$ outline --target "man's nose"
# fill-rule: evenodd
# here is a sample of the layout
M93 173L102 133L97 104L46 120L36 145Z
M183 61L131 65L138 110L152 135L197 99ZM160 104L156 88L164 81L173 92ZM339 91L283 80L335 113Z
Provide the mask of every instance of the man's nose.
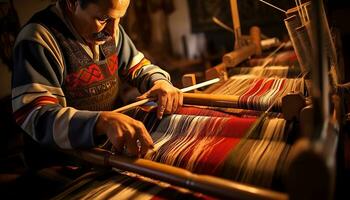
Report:
M113 19L111 19L106 25L105 29L105 33L106 31L110 36L115 37L115 32L116 32L115 30L118 24L117 20Z

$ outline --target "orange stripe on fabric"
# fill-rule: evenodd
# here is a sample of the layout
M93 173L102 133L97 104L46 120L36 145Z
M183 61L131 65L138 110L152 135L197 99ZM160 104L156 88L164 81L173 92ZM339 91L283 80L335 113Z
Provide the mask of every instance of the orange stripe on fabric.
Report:
M22 124L27 117L29 113L30 113L37 107L49 104L56 104L59 102L57 98L46 96L42 96L35 99L31 102L24 106L14 113L13 114L13 115L15 119L18 124Z
M131 75L132 78L134 78L136 71L142 67L146 65L152 64L151 63L148 59L144 58L139 62L139 63L134 66L130 68L128 72L129 76Z

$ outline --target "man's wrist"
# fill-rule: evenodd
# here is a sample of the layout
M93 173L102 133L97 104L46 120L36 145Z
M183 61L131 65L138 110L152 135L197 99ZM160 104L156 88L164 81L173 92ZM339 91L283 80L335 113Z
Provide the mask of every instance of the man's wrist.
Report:
M161 82L167 83L173 86L173 85L169 80L165 79L160 79L155 81L154 80L153 85L159 84L157 83L163 83Z

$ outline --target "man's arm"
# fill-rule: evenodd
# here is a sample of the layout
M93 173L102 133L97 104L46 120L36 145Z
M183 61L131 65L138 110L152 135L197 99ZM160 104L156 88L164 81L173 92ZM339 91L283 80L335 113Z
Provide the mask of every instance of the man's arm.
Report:
M63 55L61 55L59 48L51 34L43 27L37 24L33 24L23 29L17 39L14 52L15 62L13 74L12 95L12 102L15 118L17 122L34 140L43 145L65 149L84 148L89 148L95 146L94 136L106 134L111 142L118 151L123 151L125 146L129 156L144 155L153 144L152 140L147 131L142 123L120 113L83 111L75 109L71 107L66 107L66 100L61 87L64 79L64 73ZM137 141L142 145L138 148Z
M144 57L143 53L137 50L137 49L127 34L121 26L119 26L119 31L116 35L118 36L117 43L117 50L119 65L119 74L122 79L127 81L139 89L141 93L143 93L150 89L154 84L155 81L160 80L164 80L170 83L170 75L165 71L159 67L151 63L148 59Z
M12 85L12 104L15 118L17 122L22 128L26 132L35 140L44 145L58 147L63 149L82 148L88 148L94 146L94 126L100 112L81 111L70 107L66 107L66 100L61 87L63 80L64 69L60 60L56 59L63 55L55 55L55 48L48 48L52 44L48 44L51 37L41 38L45 35L40 36L29 33L22 33L17 41L14 52L14 65ZM29 31L41 25L32 25L35 27L27 27Z
M157 97L158 108L157 113L158 118L161 118L164 113L172 113L176 111L178 107L182 105L183 101L183 96L180 90L174 87L173 86L170 81L170 75L159 67L155 65L151 64L151 62L145 58L143 54L137 50L133 43L120 25L118 34L117 49L119 61L119 73L122 79L129 81L133 85L137 87L143 95L138 98L140 99L150 97Z

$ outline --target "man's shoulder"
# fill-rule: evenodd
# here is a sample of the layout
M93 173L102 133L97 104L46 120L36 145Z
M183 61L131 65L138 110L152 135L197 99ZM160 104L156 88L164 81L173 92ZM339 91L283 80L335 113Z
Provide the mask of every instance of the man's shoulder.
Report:
M44 26L38 23L29 23L24 26L23 26L16 39L15 46L17 46L20 42L25 41L29 41L36 42L42 45L49 43L55 42L55 39L49 30Z
M54 7L55 6L51 5L46 8L35 13L21 29L16 39L16 43L15 45L24 40L37 42L40 43L46 43L51 41L54 40L53 34L50 31L47 27L44 22L53 18L48 16L55 16Z

